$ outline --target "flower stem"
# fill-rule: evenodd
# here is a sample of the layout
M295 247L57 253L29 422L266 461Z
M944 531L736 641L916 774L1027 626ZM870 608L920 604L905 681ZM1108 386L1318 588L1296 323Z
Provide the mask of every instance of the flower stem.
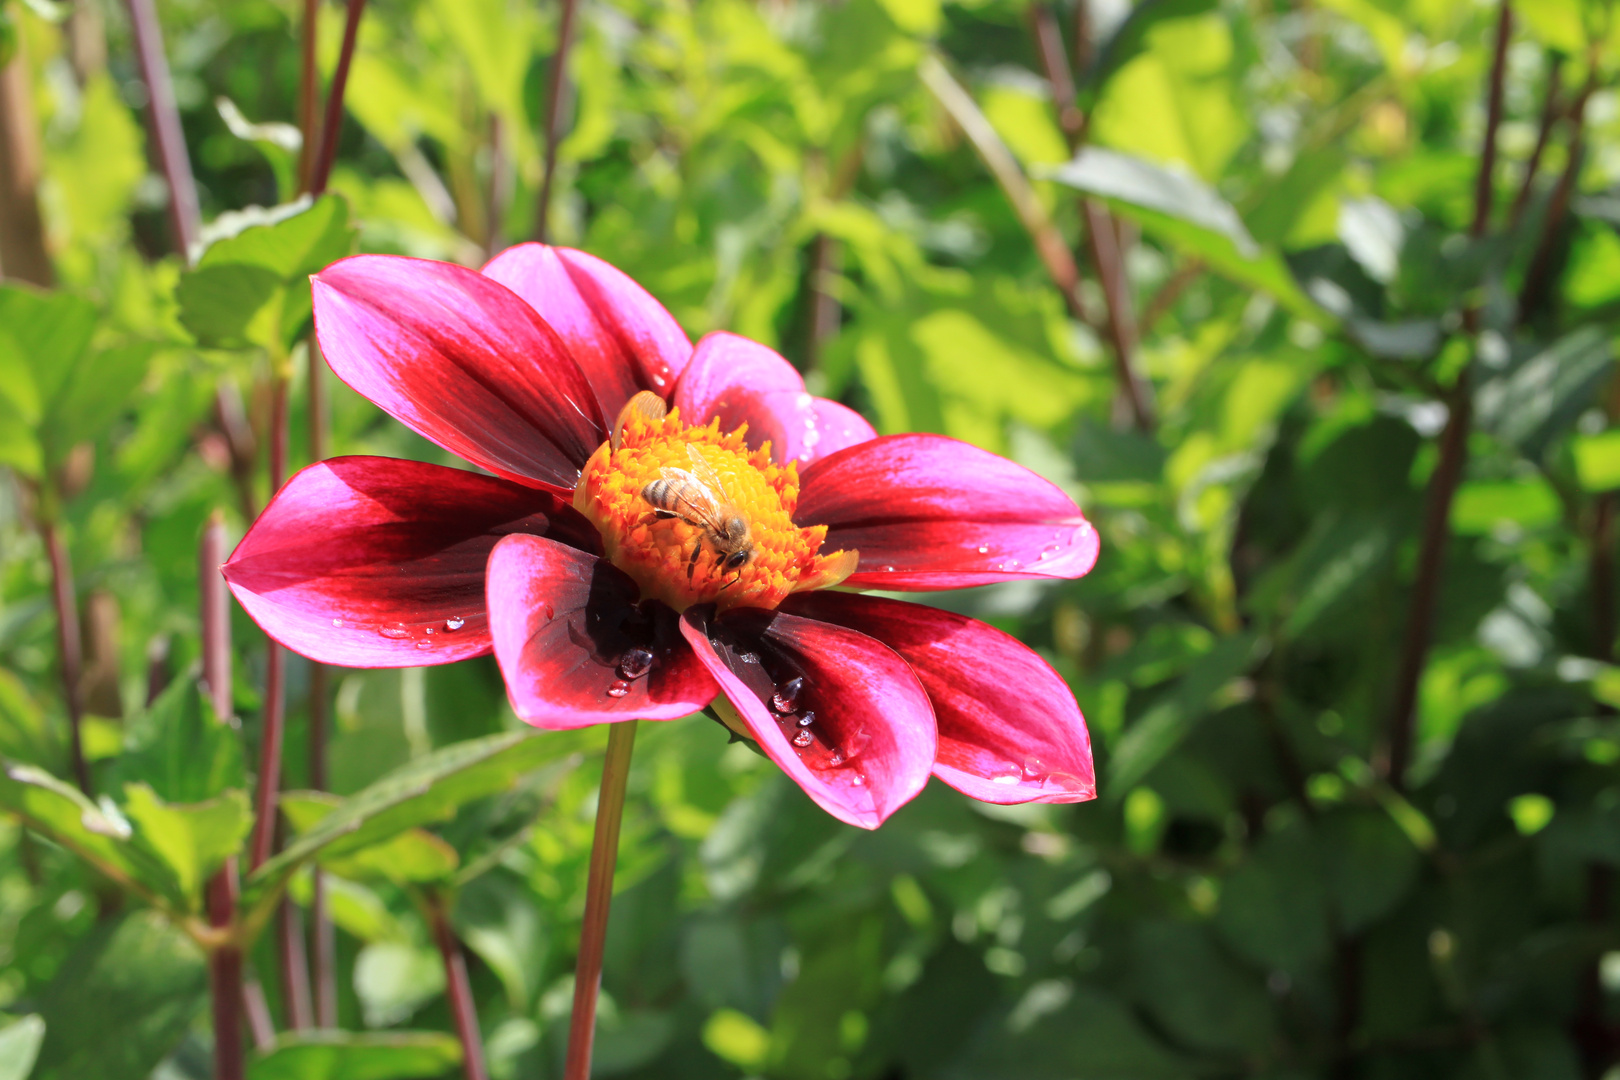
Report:
M596 1012L621 821L637 720L611 724L604 763L587 884L586 902L576 969L574 999L563 1080L589 1080Z
M82 707L81 664L81 639L70 556L54 523L48 522L41 527L52 572L52 595L56 613L59 663L69 721L69 738L71 765L77 784L86 795L92 795L91 779L83 750L81 733Z
M557 41L548 76L544 166L541 187L536 208L535 239L540 242L546 242L548 215L555 170L558 143L562 132L567 59L571 47L578 0L562 0Z
M182 260L189 261L191 248L198 241L200 233L200 211L195 183L185 144L154 0L127 0L141 77L146 86L150 126L161 168L169 189L168 208L174 243Z
M480 1028L463 952L451 926L442 894L431 890L426 899L435 939L444 962L448 994L458 1037L463 1047L463 1067L466 1080L487 1080Z
M358 28L365 8L365 0L348 0L347 15L340 53L327 100L320 149L313 166L309 187L311 193L318 196L325 191L335 160L339 135L343 117L343 102L348 75L357 41Z
M319 133L320 110L317 51L319 0L304 0L303 16L300 32L300 76L298 100L299 127L302 135L297 176L297 184L300 192L310 190Z

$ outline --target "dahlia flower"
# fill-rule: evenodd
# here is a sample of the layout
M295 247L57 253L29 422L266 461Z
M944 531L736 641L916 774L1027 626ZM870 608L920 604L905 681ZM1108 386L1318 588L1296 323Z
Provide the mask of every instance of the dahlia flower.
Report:
M379 457L342 457L314 464L291 479L255 522L223 570L239 602L272 638L315 661L351 667L424 666L495 652L516 715L539 728L562 729L635 718L670 720L711 707L838 819L871 829L920 791L931 774L972 797L995 803L1080 801L1095 793L1087 730L1069 687L1037 654L1007 634L966 616L852 590L941 590L1026 578L1077 578L1092 567L1098 536L1069 496L1027 469L963 442L925 433L881 437L853 410L809 394L793 366L767 347L721 331L693 346L669 312L625 274L580 251L525 243L477 270L428 261L365 254L340 261L312 278L317 338L329 364L345 382L413 430L482 470L478 472Z

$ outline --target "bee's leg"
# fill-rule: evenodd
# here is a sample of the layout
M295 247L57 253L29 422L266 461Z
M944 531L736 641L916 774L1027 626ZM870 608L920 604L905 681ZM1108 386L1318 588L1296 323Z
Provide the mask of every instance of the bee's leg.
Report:
M701 537L694 544L693 552L688 564L688 577L690 583L693 579L696 564L702 552L702 542Z

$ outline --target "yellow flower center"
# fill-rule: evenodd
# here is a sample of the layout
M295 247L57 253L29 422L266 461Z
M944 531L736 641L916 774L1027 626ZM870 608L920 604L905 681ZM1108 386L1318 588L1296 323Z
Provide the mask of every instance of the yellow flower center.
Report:
M573 504L600 530L607 558L639 584L643 599L658 599L679 612L697 604L714 603L720 612L737 606L773 609L793 592L839 584L856 568L857 552L843 551L820 555L826 526L798 527L792 520L799 492L796 464L780 466L770 461L769 444L751 451L744 442L745 427L721 434L718 418L701 427L689 427L657 395L643 391L622 409L611 438L592 454L574 491Z

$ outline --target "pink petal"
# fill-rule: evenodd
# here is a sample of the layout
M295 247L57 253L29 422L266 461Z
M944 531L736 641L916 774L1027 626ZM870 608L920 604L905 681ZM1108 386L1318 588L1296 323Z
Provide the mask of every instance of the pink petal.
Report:
M1098 554L1098 536L1077 505L1054 485L1024 467L966 443L934 434L884 436L849 448L816 462L803 473L796 521L803 525L828 524L825 550L856 549L861 554L857 570L844 584L856 587L904 590L961 588L1020 578L1076 578L1090 570Z
M552 535L568 543L595 546L599 541L589 523L556 495L496 478L430 464L376 457L342 457L318 463L300 472L273 498L222 569L240 604L273 639L314 660L349 667L402 667L444 663L489 653L491 646L485 609L485 561L501 536L516 532Z
M529 303L560 336L591 383L604 417L612 418L637 391L651 390L667 398L691 355L691 341L668 311L636 282L606 262L580 251L526 242L508 249L484 266L482 273L506 286Z
M822 591L794 596L783 606L799 615L857 629L886 644L913 668L933 703L939 733L934 775L973 798L992 803L1075 802L1096 797L1093 761L1086 727L1070 687L1042 658L1015 638L974 619L922 605L871 596Z
M850 445L877 437L875 431L859 414L835 402L813 397L806 391L802 377L786 359L765 346L727 332L715 332L701 340L675 389L673 401L687 423L702 424L718 416L723 432L748 424L747 444L755 449L769 439L775 461L798 460L805 464Z
M342 260L312 277L315 319L320 345L331 368L355 390L428 439L491 472L525 484L571 489L585 460L606 437L606 424L589 385L562 340L517 295L473 270L451 264L389 256L361 255Z
M496 546L489 559L487 589L494 648L514 710L528 724L559 731L603 722L636 718L667 720L698 712L713 699L719 688L676 631L676 614L661 604L638 606L639 590L634 582L610 563L572 547L535 536L513 536ZM650 670L637 671L630 667L636 649L645 650Z
M681 620L682 632L746 723L757 743L813 800L842 821L872 830L924 788L935 756L936 734L932 709L916 675L899 656L873 639L848 629L785 614L746 609L734 610L719 622L707 622L706 609L690 609ZM803 680L792 714L785 715L770 702L795 676ZM789 740L804 731L812 733L810 744L800 749ZM796 720L808 711L815 715L811 726L800 726Z

